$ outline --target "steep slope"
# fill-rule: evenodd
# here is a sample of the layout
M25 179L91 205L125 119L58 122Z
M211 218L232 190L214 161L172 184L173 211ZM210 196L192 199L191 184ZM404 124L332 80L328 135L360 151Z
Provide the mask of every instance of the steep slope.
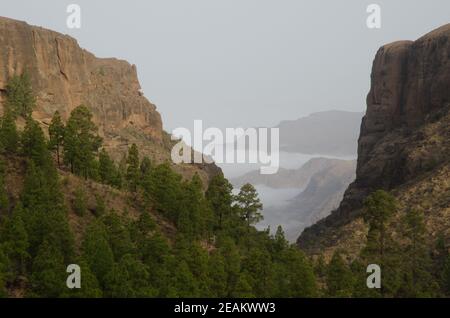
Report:
M329 215L339 204L348 185L354 180L355 176L356 161L333 160L332 164L328 167L314 174L308 184L305 190L295 197L285 211L290 212L302 226L297 229L297 236L307 226L311 225Z
M79 47L77 41L69 36L39 27L31 26L24 22L0 17L0 93L0 104L4 97L5 88L8 80L11 76L27 72L30 76L34 92L37 96L37 104L32 116L43 125L48 125L55 111L59 111L63 119L67 119L71 111L81 104L88 106L93 114L105 147L116 160L120 159L132 143L136 143L141 153L159 162L170 158L170 137L163 131L161 117L154 105L144 97L138 80L136 66L124 61L111 58L99 58ZM180 172L189 177L197 171L205 178L210 174L218 173L216 166L198 165L186 165L177 167Z
M344 248L350 253L356 254L364 243L366 230L361 217L363 199L372 191L380 188L390 190L396 195L401 204L398 216L413 207L422 209L425 213L426 222L431 236L430 243L442 232L449 239L450 193L449 185L450 129L450 23L427 34L416 41L403 41L385 45L378 50L373 65L371 79L371 88L367 98L367 112L363 119L358 144L358 161L355 181L349 186L339 207L330 216L305 230L298 240L298 246L312 254L323 252L327 254L338 248Z
M259 225L260 228L264 228L270 225L271 229L276 229L278 225L282 226L289 241L294 242L303 229L318 220L328 216L330 212L338 206L347 187L354 179L356 162L344 160L321 158L314 158L309 161L299 169L282 171L280 176L267 179L263 178L259 180L265 182L256 186L264 205L264 220ZM283 188L270 186L293 185L296 187ZM284 175L289 173L289 177ZM301 180L302 184L298 184Z

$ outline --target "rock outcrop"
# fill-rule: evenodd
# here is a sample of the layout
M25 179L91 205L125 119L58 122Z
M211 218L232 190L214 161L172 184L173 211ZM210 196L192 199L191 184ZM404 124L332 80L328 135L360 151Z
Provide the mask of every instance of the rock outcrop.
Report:
M371 79L371 88L367 98L367 111L362 121L358 146L358 157L356 179L348 188L340 205L330 216L305 230L299 238L297 243L300 247L313 254L321 250L331 250L341 247L352 250L356 253L364 242L365 231L361 216L363 199L372 191L380 188L390 190L399 197L406 198L402 203L402 210L417 203L423 209L428 209L426 216L438 228L447 223L444 216L448 217L450 213L448 173L450 152L450 23L414 41L403 41L385 45L378 50L373 65ZM440 186L431 188L428 192L437 191L433 197L448 196L443 201L429 202L429 206L424 208L421 203L422 193L413 193L412 190L437 178L442 181ZM437 214L442 217L436 219Z
M33 89L37 97L37 106L32 116L44 126L49 124L55 111L59 111L63 119L67 119L73 109L82 103L91 109L100 134L103 139L105 147L116 160L120 159L132 143L136 143L141 153L149 156L156 161L163 161L170 157L170 139L163 130L161 118L154 105L144 97L138 80L136 66L114 58L98 58L80 47L74 38L49 30L12 19L0 17L0 105L8 79L12 76L27 72L31 79ZM218 168L212 165L193 165L176 168L181 172L186 172L188 177L198 170L203 175L218 173Z
M127 143L127 136L134 131L140 132L158 143L162 143L162 125L161 118L154 105L149 102L141 93L135 66L125 61L114 59L101 59L80 48L76 40L69 36L14 20L6 18L0 18L0 45L2 49L0 57L0 89L4 90L8 79L13 75L27 72L31 78L33 89L37 95L37 107L33 114L34 118L44 123L49 123L55 111L59 111L64 119L68 117L71 111L80 104L84 104L91 109L102 134L110 147L115 147L122 143Z

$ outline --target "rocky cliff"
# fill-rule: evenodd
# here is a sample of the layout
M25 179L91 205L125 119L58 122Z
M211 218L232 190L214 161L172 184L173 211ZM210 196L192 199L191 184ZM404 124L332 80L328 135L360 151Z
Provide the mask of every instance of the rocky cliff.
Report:
M299 238L297 243L300 247L313 254L323 251L327 252L342 247L357 253L364 242L366 230L361 217L363 199L372 191L380 188L392 191L399 199L401 204L400 213L414 207L419 207L425 212L431 235L443 232L449 237L450 197L449 173L450 143L450 24L447 24L414 41L403 41L385 45L379 49L373 63L370 92L367 97L367 111L362 121L358 145L358 157L356 179L348 188L340 205L330 216L305 230Z
M115 159L120 159L131 143L136 143L142 154L148 155L156 161L168 160L170 153L168 135L163 131L161 117L155 106L144 97L137 76L136 66L125 61L112 58L98 58L80 47L75 39L69 36L39 27L31 26L24 22L0 17L0 92L4 95L6 83L11 76L27 72L31 79L33 89L37 97L37 106L32 116L44 125L48 125L55 111L59 111L64 119L67 119L71 111L81 104L88 106L93 114L106 148ZM205 170L204 175L218 172L216 167L204 165L177 167L180 171L190 175L196 171Z

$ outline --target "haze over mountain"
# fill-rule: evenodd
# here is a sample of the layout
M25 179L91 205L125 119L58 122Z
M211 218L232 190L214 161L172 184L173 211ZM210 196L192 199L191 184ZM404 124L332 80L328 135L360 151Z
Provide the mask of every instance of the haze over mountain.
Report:
M254 171L237 178L231 179L232 184L236 188L247 182L255 185L264 205L264 220L258 223L257 227L262 229L268 226L274 231L279 224L283 227L287 239L293 242L305 227L329 215L340 203L343 193L355 176L356 161L324 158L313 158L297 169L280 169L277 174L269 175L261 175L258 171Z
M300 118L296 120L286 120L281 122L277 126L280 130L280 150L282 151L309 154L318 154L340 156L356 155L358 135L361 121L364 113L333 110L309 114L309 116Z
M264 220L257 225L261 229L269 225L273 231L281 224L286 233L286 237L293 242L305 227L326 216L337 207L347 186L354 179L355 165L356 149L359 130L363 113L332 110L323 112L314 113L296 120L289 120L283 121L277 126L280 130L280 167L277 173L269 175L262 175L259 170L254 170L256 165L250 166L245 170L239 165L220 165L236 189L248 182L255 186L264 205Z
M317 158L313 158L309 160L299 168L295 169L290 169L280 168L276 174L264 175L257 170L249 172L239 177L230 179L230 181L236 189L246 183L250 183L254 185L264 185L276 189L289 188L304 189L313 175L331 166L337 162L340 162L341 160L319 157Z

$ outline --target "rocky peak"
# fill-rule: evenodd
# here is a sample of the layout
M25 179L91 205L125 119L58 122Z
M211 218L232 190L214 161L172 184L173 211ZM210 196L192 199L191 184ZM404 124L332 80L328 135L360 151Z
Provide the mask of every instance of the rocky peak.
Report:
M360 215L363 200L368 193L379 188L396 191L414 183L421 178L448 165L450 154L450 133L449 129L450 107L450 24L447 24L414 41L403 41L391 43L380 48L374 59L371 77L371 87L367 97L367 111L362 121L358 145L358 157L356 179L348 188L338 209L329 216L304 231L298 240L299 246L310 251L337 247L346 235L348 240L361 241L362 232L354 230Z
M27 71L31 79L33 88L37 96L37 106L33 114L34 118L44 124L48 124L57 109L66 120L72 110L80 104L84 104L90 108L106 146L112 154L116 155L125 151L129 144L136 142L145 153L149 141L154 144L163 144L163 134L161 118L154 105L141 94L136 68L125 61L112 58L98 58L80 47L72 37L39 27L31 26L24 22L0 17L0 90L4 92L9 77Z

